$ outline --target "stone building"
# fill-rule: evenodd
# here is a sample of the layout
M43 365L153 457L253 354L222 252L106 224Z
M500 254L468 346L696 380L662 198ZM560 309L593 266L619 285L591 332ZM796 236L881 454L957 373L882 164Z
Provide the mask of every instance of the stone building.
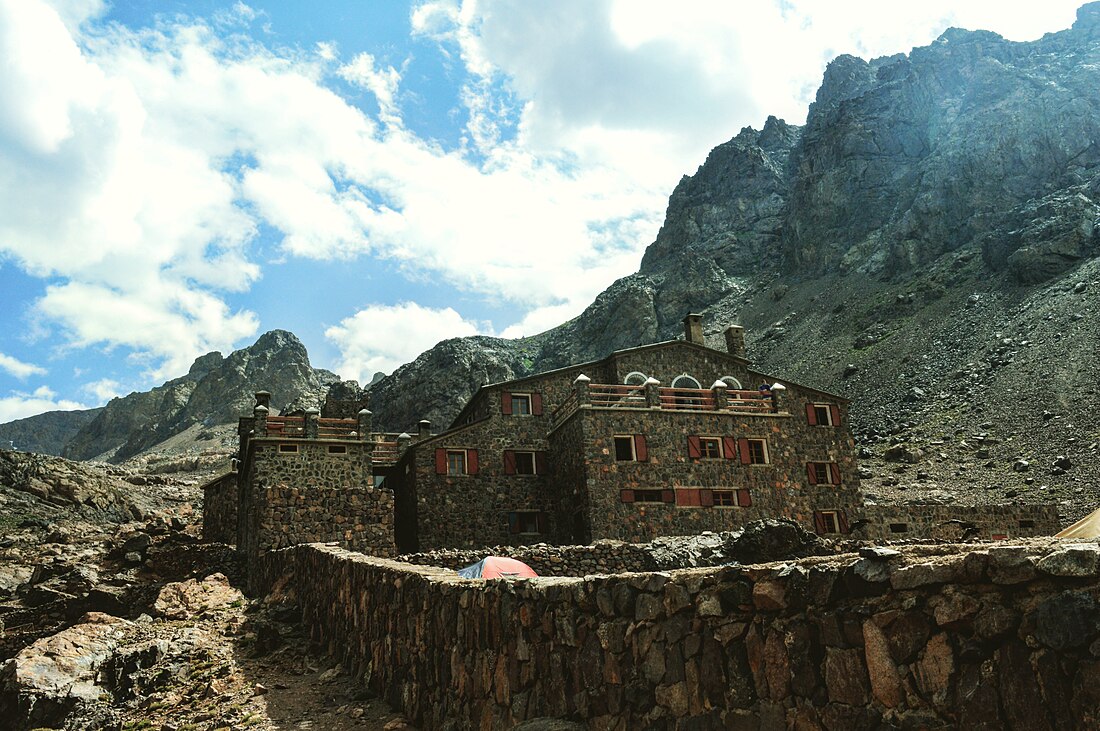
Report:
M725 331L726 352L706 347L699 314L685 319L685 338L622 350L598 360L481 388L446 431L411 444L402 454L391 477L396 503L395 539L400 552L448 547L539 542L586 543L606 538L637 542L663 535L734 529L753 519L786 516L822 533L846 533L861 505L854 445L847 423L848 402L844 398L755 371L745 357L743 329L733 325Z
M684 319L684 338L617 351L601 359L480 388L446 430L436 435L423 420L412 435L374 433L364 392L340 393L326 401L325 408L275 416L268 413L269 395L260 392L252 416L241 418L237 470L204 487L206 537L233 543L248 556L304 542L329 542L381 556L445 548L532 544L585 545L602 538L643 543L659 536L733 530L752 520L787 516L820 534L852 534L867 539L971 536L989 538L1052 534L1060 527L1054 506L1001 506L966 509L955 506L864 506L845 398L756 371L745 357L743 328L732 326L724 331L725 351L707 347L699 314Z

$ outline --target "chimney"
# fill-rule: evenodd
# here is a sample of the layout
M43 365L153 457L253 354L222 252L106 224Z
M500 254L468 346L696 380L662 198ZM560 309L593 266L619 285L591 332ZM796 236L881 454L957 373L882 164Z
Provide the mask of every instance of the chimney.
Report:
M698 314L688 314L683 321L686 341L702 345L704 344L702 320L702 315Z
M725 331L725 336L727 351L730 354L738 357L745 358L746 354L744 335L744 327L737 325L731 325Z
M256 406L262 406L269 409L270 405L271 396L270 392L264 391L255 392Z
M426 419L418 421L418 437L422 439L431 436L431 421Z

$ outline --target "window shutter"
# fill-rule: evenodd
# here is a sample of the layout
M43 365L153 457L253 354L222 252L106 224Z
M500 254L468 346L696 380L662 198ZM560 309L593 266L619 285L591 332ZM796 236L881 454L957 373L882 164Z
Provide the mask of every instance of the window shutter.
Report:
M837 463L830 463L830 470L832 477L832 484L837 485L841 484L841 479L839 467Z
M478 450L474 449L467 450L467 474L472 475L477 475L479 466L478 461Z
M675 491L675 502L677 506L692 507L702 505L702 492L708 492L700 489L681 489Z
M508 528L510 534L516 534L520 532L520 526L518 516L515 512L508 512Z
M840 426L840 411L838 405L830 405L830 409L832 421L832 425L836 426Z
M725 459L736 459L739 453L737 441L733 436L727 436L723 438L723 451Z
M699 489L700 506L709 507L713 506L713 491L710 489Z
M436 474L447 474L447 459L446 450L442 448L437 448L435 451L435 468Z
M635 456L637 461L648 461L648 453L646 439L644 435L634 435L635 445Z
M516 465L515 452L511 450L504 450L503 457L504 471L506 475L512 475L516 474Z
M741 507L751 507L752 503L750 491L747 489L739 489L737 492L738 505Z
M693 435L688 437L688 448L689 458L701 458L701 447L700 438Z
M662 497L662 502L668 504L675 503L675 490L670 489L666 489L661 491Z
M501 392L501 414L508 415L512 414L512 396L510 392Z
M817 424L815 408L813 403L807 403L806 406L806 412L808 424L812 426Z
M815 463L807 463L807 473L808 481L810 485L817 485L817 478L815 466Z
M823 535L826 533L826 526L823 514L819 511L814 511L814 529L818 534Z
M845 534L849 533L849 525L844 511L838 509L837 514L837 519L838 525L840 532Z
M634 490L630 489L626 489L620 491L620 499L622 503L634 503L635 501Z
M547 474L547 453L544 451L539 451L535 453L535 458L536 474Z
M536 515L536 529L538 533L543 534L547 533L547 515L543 512L538 512Z
M532 415L539 416L543 415L543 405L541 393L532 393L531 397Z
M750 457L749 442L747 438L740 438L738 441L740 460L743 464L749 464L751 459Z

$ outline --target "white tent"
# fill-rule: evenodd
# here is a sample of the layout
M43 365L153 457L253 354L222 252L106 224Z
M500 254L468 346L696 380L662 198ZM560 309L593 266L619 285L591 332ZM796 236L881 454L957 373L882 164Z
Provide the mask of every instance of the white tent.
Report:
M1097 509L1080 520L1058 533L1055 537L1064 538L1096 538L1100 537L1100 509Z

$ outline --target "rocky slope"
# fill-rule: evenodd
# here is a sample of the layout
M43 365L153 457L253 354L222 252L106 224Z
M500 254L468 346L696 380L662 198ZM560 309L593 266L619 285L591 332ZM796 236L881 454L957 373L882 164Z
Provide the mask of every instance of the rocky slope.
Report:
M334 374L311 366L304 346L292 333L276 330L264 334L252 346L233 352L227 358L214 351L197 359L187 374L151 390L113 399L64 443L61 453L71 459L109 459L118 463L195 426L206 427L234 422L239 415L249 411L254 401L252 393L259 388L271 391L273 404L277 409L293 402L316 403L323 399L327 386L338 380Z
M101 408L75 411L52 411L2 424L0 424L0 449L8 448L58 456L66 443L89 422L101 412Z

